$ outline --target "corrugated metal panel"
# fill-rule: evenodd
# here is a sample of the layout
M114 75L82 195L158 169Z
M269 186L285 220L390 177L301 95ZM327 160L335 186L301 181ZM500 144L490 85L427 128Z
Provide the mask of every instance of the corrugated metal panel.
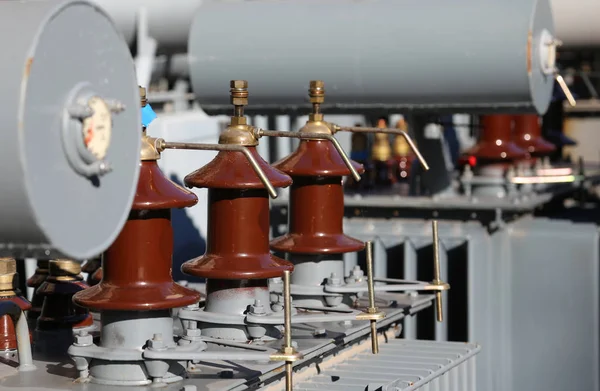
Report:
M362 352L338 364L324 370L318 375L298 384L294 387L295 391L323 390L332 391L340 390L351 391L412 391L416 390L441 391L472 391L476 390L475 379L475 356L480 350L479 345L468 343L439 342L396 339L380 345L380 352L377 356L367 352Z

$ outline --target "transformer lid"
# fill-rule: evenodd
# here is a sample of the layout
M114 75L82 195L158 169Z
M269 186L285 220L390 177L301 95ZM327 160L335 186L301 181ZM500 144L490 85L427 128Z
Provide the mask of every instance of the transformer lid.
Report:
M295 152L272 165L277 169L291 176L346 176L352 174L331 142L327 140L302 140ZM365 171L363 166L357 162L351 161L354 167L361 175Z
M208 254L191 260L184 263L181 268L182 272L190 275L212 279L264 279L281 277L284 271L293 271L293 264L269 253L256 255L232 255L222 256L214 254Z
M213 160L203 167L193 172L185 177L184 182L187 187L194 188L247 189L261 189L265 187L242 152L220 151ZM274 187L283 188L291 185L292 179L287 175L269 165L259 154L255 147L246 147L255 158L258 164Z
M198 201L197 196L190 191L174 183L167 178L160 169L156 161L142 161L140 164L140 175L132 209L136 210L182 208L195 205Z

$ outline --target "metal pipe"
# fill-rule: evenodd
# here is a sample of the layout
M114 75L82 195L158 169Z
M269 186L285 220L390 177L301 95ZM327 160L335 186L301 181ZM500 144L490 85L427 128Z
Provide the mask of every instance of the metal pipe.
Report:
M282 137L304 139L322 139L330 141L334 146L342 159L351 172L353 178L357 181L361 180L360 174L356 171L347 155L337 140L334 136L324 133L310 133L286 131L279 131L265 130L258 128L255 131L256 138L259 138L263 136L276 137Z
M422 166L426 171L429 170L429 166L410 136L406 132L399 129L387 128L358 127L343 126L339 126L335 125L334 128L335 131L346 131L356 133L381 133L394 134L403 136L417 157Z
M272 199L277 198L277 192L260 166L254 157L246 147L238 145L222 144L212 144L190 143L167 142L163 139L156 139L155 144L157 151L161 152L167 149L203 150L240 152L243 153L267 190Z

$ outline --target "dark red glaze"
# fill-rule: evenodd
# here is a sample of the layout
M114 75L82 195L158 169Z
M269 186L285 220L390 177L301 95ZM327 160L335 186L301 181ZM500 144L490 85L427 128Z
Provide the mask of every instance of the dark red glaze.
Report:
M102 279L100 283L76 295L73 300L81 306L98 310L156 310L182 307L197 302L200 297L199 293L176 284L172 278L173 232L170 217L170 208L180 208L195 205L198 199L193 193L175 184L166 178L155 161L143 161L141 165L140 177L132 210L128 220L116 240L104 254L102 264Z
M290 188L289 233L273 240L270 247L274 250L289 253L320 254L342 253L358 251L364 249L364 243L343 234L344 198L342 176L350 175L350 171L330 141L317 141L309 140L301 142L298 149L293 153L275 164L276 168L292 176L294 182ZM351 162L360 174L364 172L364 166L355 162Z
M93 323L93 318L86 309L75 304L72 297L77 293L85 290L89 287L79 276L68 279L51 275L38 289L40 295L44 297L44 302L42 307L42 311L37 321L37 330L53 330L69 328L75 328L91 326Z
M37 267L34 274L27 281L27 286L33 288L34 292L31 301L32 308L28 310L27 314L27 318L31 325L35 325L35 321L39 316L41 312L42 307L44 298L38 294L37 290L43 283L47 278L49 274L49 260L37 260Z
M8 315L3 315L5 316L0 317L0 351L15 350L17 349L17 342L15 329L12 318Z
M147 219L129 219L113 244L104 254L102 273L102 280L99 284L77 294L74 300L79 305L98 310L152 310L176 308L192 304L199 300L200 294L176 284L172 279L172 263L173 233L168 209L159 216L152 215Z
M15 350L17 349L17 341L15 327L12 319L9 315L0 316L0 351ZM0 301L10 301L18 305L23 311L27 311L31 309L31 303L21 296L10 296L6 297L0 297Z
M292 270L293 266L286 261L272 255L269 250L269 200L266 190L208 189L208 220L207 249L205 255L191 260L182 265L182 271L187 274L213 279L263 279L280 277L285 270Z
M344 253L363 250L365 244L361 241L343 234L344 201L344 193L340 176L333 177L294 177L294 182L290 190L289 233L273 240L270 247L274 250L289 253L317 254Z
M303 140L296 151L273 165L277 169L293 177L298 176L336 176L340 177L350 175L350 171L331 142L326 140ZM352 161L353 166L361 175L364 171L364 167L359 163Z
M185 185L191 187L208 187L208 225L206 254L182 264L182 271L187 274L212 279L264 279L282 276L284 270L293 270L292 264L270 254L269 245L269 198L264 186L242 152L231 152L223 151L205 166L186 176ZM274 187L285 187L290 185L292 181L290 177L267 164L260 156L254 147L248 147L271 182Z
M518 160L527 158L527 152L517 146L512 140L512 123L513 119L511 115L486 115L481 117L481 130L478 143L463 154L469 156L475 156L480 163L500 163L504 162L508 163Z
M161 209L182 208L192 206L197 203L197 196L166 178L158 166L157 161L142 161L140 164L140 172L137 189L132 208L134 210L152 210Z
M556 150L555 146L541 137L541 129L538 116L534 114L535 115L519 115L514 117L515 125L515 131L514 140L517 145L528 152L533 157L541 157L549 155Z
M263 189L264 186L243 153L239 152L222 151L208 164L186 176L184 180L185 185L189 187L204 188L233 189ZM258 153L255 147L246 147L255 158L263 171L274 187L288 187L292 182L290 177L269 165Z

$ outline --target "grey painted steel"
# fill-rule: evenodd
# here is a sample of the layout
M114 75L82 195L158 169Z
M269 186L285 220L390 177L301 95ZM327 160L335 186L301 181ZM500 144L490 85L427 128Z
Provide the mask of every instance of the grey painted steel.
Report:
M542 72L540 48L542 30L554 33L551 9L548 0L518 0L496 1L463 0L449 2L442 0L362 0L258 0L206 3L197 10L190 32L189 48L191 81L198 100L206 109L229 104L227 87L232 74L250 82L250 109L293 108L307 104L306 93L309 81L316 78L325 80L328 97L326 101L348 110L369 108L420 109L453 108L457 109L486 108L490 109L523 107L545 112L550 100L554 78ZM528 38L531 32L531 74L527 70Z
M499 224L493 234L476 222L440 221L439 226L442 274L447 273L452 261L448 254L459 246L467 246L467 276L468 340L478 342L483 348L477 359L477 389L493 391L564 389L600 390L600 381L598 372L600 351L599 334L599 235L596 225L528 217L524 217L510 224ZM375 239L374 263L376 275L385 275L389 262L387 250L400 245L404 248L404 279L416 279L418 263L430 261L419 258L418 251L432 244L431 230L424 221L394 218L390 220L354 218L345 221L345 233L365 241ZM416 323L414 319L405 319L404 334L407 338L416 338ZM349 254L345 256L347 274L357 262L356 254ZM435 335L438 340L446 338L445 324L436 325ZM456 281L445 280L455 289Z
M54 248L70 258L85 259L101 253L112 243L123 225L130 209L139 173L140 123L139 97L132 60L128 49L111 21L101 9L84 1L1 1L0 6L0 45L3 49L0 100L0 118L2 122L0 152L0 254L22 257L29 256L46 258ZM125 105L125 111L113 115L113 131L106 159L114 170L100 177L96 184L78 173L70 166L63 148L61 116L66 112L68 97L82 84L87 83L88 90L103 98L117 100Z
M597 17L600 11L600 3L596 0L551 0L552 7L555 18L557 37L563 42L563 46L570 49L579 48L596 48L600 47L600 25Z
M256 344L251 350L221 346L219 340L199 338L208 344L209 358L221 351L224 352L221 360L206 360L195 364L190 361L197 357L191 352L182 355L183 359L174 365L187 364L187 370L190 376L184 380L166 384L148 384L140 381L137 385L127 389L148 391L155 390L157 385L165 386L159 389L170 391L178 391L185 387L195 386L198 391L240 390L255 389L259 383L275 382L282 377L281 362L262 362L263 354L281 348L281 340L268 341ZM294 366L299 374L315 360L322 362L334 358L333 353L337 353L339 349L359 342L370 348L370 330L368 321L354 321L347 323L336 322L293 325L293 340L306 359L295 362ZM78 390L85 391L104 391L113 390L114 386L73 381L79 375L85 371L86 361L76 360L77 368L71 367L66 356L50 360L34 355L37 370L24 373L0 362L0 388L4 391L21 391L24 384L30 389L38 391ZM157 347L150 344L147 349L136 348L128 352L121 348L135 346L127 342L116 348L119 339L135 341L136 345L152 332L160 332L163 325L157 325L156 330L149 323L142 325L129 324L113 335L116 339L112 349L106 349L105 354L117 360L127 357L136 358L143 354L160 357L162 347L149 354L151 348ZM379 308L387 313L387 317L377 322L378 328L393 333L393 326L407 316L415 313L431 305L432 295L413 296L393 294L388 297L397 304L392 307ZM89 336L75 336L76 342L80 342L84 349L93 350ZM251 353L250 357L260 361L230 360L237 351L241 356L247 352ZM133 376L134 366L121 369L121 376ZM163 363L161 359L155 360L143 360L143 365L148 369L151 365ZM315 336L315 330L322 329L325 333ZM178 343L177 349L185 350L185 345ZM370 355L364 359L366 366L373 355ZM175 380L175 376L165 379L165 382ZM367 301L361 301L361 306L367 306ZM170 349L166 349L166 355L171 356ZM259 347L265 350L257 352ZM168 338L164 337L165 346ZM162 318L166 324L168 319ZM112 319L117 320L116 314Z
M365 352L351 356L324 370L318 375L295 385L294 391L322 390L359 391L380 389L384 391L414 391L418 390L439 391L476 391L476 373L475 368L476 356L482 348L475 344L420 341L411 341L400 339L393 339L380 345L380 353L376 355Z
M148 16L148 31L150 36L157 41L157 53L186 53L189 31L195 11L203 1L199 0L178 0L174 3L162 0L92 0L108 12L129 45L133 47L136 41L138 14L141 8L145 8Z

